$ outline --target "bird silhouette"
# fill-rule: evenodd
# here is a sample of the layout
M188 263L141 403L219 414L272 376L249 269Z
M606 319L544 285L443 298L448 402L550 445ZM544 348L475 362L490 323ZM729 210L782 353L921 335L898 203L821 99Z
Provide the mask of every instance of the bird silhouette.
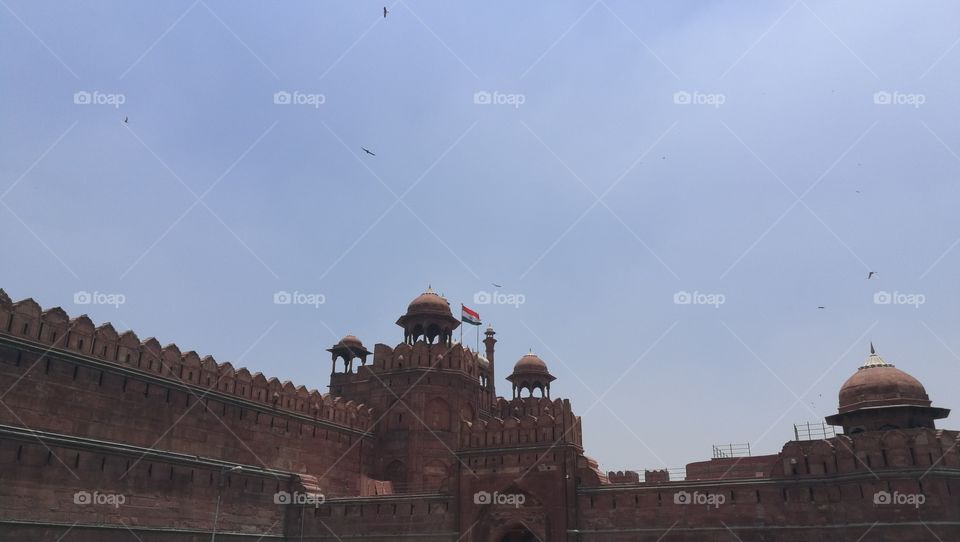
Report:
M124 123L128 123L128 117L125 116L123 123L124 121Z
M386 6L384 6L383 9L383 17L386 18L389 12Z
M821 309L825 309L825 306L819 306L816 308Z
M372 156L376 156L376 154L366 148L362 147L361 147L364 152Z
M502 285L494 283L491 283L494 287L500 288L504 287Z
M872 271L869 271L867 279L869 280L870 279L875 275L877 275L877 273Z

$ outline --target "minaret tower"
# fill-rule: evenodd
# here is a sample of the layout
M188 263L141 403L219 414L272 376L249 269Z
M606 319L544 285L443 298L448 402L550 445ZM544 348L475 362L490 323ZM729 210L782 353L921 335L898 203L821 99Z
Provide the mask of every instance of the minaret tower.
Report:
M495 333L491 325L485 330L485 338L483 342L486 348L486 357L489 362L489 367L490 373L488 383L488 389L490 397L490 406L494 405L496 401L495 381L494 346L497 341L494 337Z

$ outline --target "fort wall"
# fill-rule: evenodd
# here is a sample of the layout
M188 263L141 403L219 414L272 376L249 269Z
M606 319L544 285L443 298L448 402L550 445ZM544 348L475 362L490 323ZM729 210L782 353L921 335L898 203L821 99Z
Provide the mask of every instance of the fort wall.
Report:
M688 480L675 482L655 478L644 483L627 483L631 477L625 473L611 473L611 484L578 488L579 525L582 541L655 540L669 530L671 539L704 541L712 533L721 538L728 525L743 540L801 541L815 539L831 541L856 540L874 524L889 526L878 530L870 540L926 540L931 537L928 527L946 540L960 536L960 433L952 430L912 429L840 436L825 440L788 442L778 455L716 460L688 465ZM765 465L772 467L750 475L750 471ZM898 504L896 495L910 502Z
M5 426L0 429L0 478L5 498L0 499L0 536L5 540L42 540L49 535L55 540L70 530L69 540L90 541L135 539L163 541L209 540L216 519L218 540L254 540L263 534L267 538L282 536L287 509L273 501L278 491L296 491L300 485L295 475L248 465L239 472L228 472L229 465L210 459L130 447L120 447L104 442L30 431Z
M61 309L42 311L31 299L11 304L0 298L0 388L6 390L3 401L7 408L0 409L0 424L16 426L186 454L213 457L225 461L320 476L323 490L333 495L360 495L360 478L366 471L375 436L370 432L372 412L365 406L255 374L251 377L246 369L235 371L229 363L218 364L209 356L201 359L193 352L182 353L174 344L161 348L154 339L140 342L131 331L118 336L109 323L97 328L84 316L69 321Z
M298 540L302 532L303 538L309 540L372 540L388 542L405 542L427 540L442 542L456 542L462 539L459 533L454 499L452 495L426 495L334 499L326 502L324 506L291 510L289 539Z
M372 363L354 366L351 359L331 376L330 396L263 375L127 332L119 333L109 324L95 326L85 315L72 319L58 307L44 311L30 299L14 303L0 289L0 538L15 540L57 539L69 532L69 540L117 542L135 537L145 542L197 542L209 540L216 528L218 541L307 540L498 542L519 526L545 542L642 541L716 542L737 539L746 542L869 541L960 540L960 433L918 426L786 443L778 454L704 461L687 464L685 481L670 481L669 471L605 472L583 451L581 422L566 399L489 397L487 363L461 344L376 344ZM877 495L922 497L923 502L880 502ZM276 499L283 494L308 500L284 504ZM78 493L96 502L77 502Z

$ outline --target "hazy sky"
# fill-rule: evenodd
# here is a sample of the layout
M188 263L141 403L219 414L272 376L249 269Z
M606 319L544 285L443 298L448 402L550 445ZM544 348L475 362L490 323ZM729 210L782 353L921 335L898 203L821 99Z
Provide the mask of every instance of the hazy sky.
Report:
M325 391L330 364L325 348L348 331L372 344L402 342L395 320L427 285L477 310L497 331L498 390L510 394L504 376L529 347L542 356L557 377L553 395L569 398L583 419L585 448L606 469L673 467L709 457L713 443L751 442L756 453L775 453L792 435L792 424L835 413L837 391L875 343L881 356L922 380L935 404L957 410L960 340L957 331L960 175L960 37L957 2L637 2L606 0L573 3L396 1L384 20L381 3L296 1L47 2L2 0L0 9L0 200L1 286L15 299L27 298L127 330ZM123 305L91 304L74 303L78 291L123 296ZM323 305L274 304L275 292L313 294ZM475 304L475 294L497 291L496 301L524 303ZM274 103L277 92L297 103Z

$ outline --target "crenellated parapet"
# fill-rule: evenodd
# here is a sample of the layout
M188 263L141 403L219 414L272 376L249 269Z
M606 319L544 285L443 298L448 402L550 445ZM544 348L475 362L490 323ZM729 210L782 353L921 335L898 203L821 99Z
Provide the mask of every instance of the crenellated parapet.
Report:
M531 398L508 400L499 397L489 419L477 419L471 422L461 421L461 449L517 447L536 445L570 444L581 447L580 418L574 415L568 400L539 398Z
M339 381L343 379L349 380L353 375L369 376L368 372L379 374L414 369L431 369L439 371L451 371L460 372L472 378L478 379L484 366L478 355L459 343L450 346L439 344L429 344L423 341L417 341L414 345L403 343L393 348L383 343L375 344L372 363L358 366L355 373L347 372L334 372L333 377Z
M611 471L606 474L610 484L638 484L640 480L639 472L626 470L627 471Z
M529 397L509 399L498 397L496 402L491 407L491 415L498 418L517 417L528 415L537 416L548 415L559 415L570 418L574 417L569 400L563 399L551 399L543 397Z
M960 467L960 432L923 428L860 433L852 435L839 435L830 439L807 441L791 441L784 446L780 454L781 462L778 466L784 476L824 475L853 473L884 469L909 468L931 468L937 466L952 468Z
M151 337L141 341L135 332L129 330L119 333L109 322L96 327L86 314L71 319L60 306L44 310L31 298L15 302L0 288L0 334L43 345L51 352L64 351L92 358L220 393L232 395L251 401L263 403L275 409L292 412L361 430L370 430L373 417L371 409L362 405L274 378L268 378L258 372L252 375L246 368L237 369L229 362L219 363L210 355L202 357L194 351L183 352L176 344L162 345L157 339Z

